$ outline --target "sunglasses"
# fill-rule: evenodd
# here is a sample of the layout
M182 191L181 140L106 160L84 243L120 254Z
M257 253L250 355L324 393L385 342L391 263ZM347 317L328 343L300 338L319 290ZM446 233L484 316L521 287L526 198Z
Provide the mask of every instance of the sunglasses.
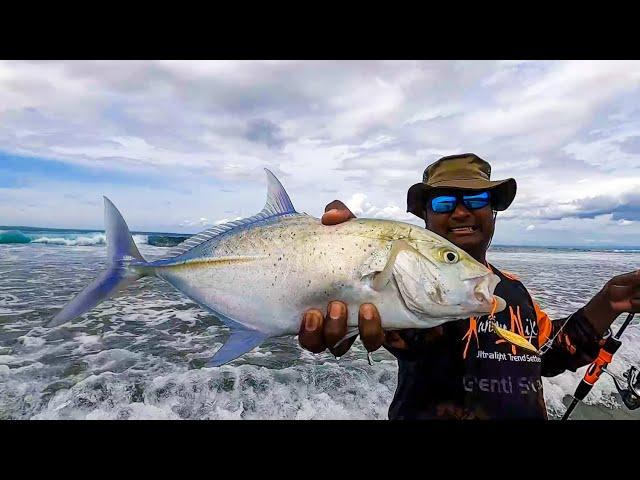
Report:
M482 208L490 205L490 191L483 191L483 192L471 194L465 194L459 193L455 195L443 195L437 196L431 199L431 207L434 212L439 213L449 213L454 211L460 200L468 210L474 210Z

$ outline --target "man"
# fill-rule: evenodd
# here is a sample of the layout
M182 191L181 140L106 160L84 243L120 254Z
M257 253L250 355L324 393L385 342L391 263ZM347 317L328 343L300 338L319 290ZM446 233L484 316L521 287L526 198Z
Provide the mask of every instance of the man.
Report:
M516 194L516 180L491 181L489 164L473 153L443 157L425 169L422 182L411 186L407 196L408 211L425 220L427 228L463 249L501 278L494 292L506 301L507 307L495 316L499 325L523 336L544 352L541 356L530 354L502 340L493 330L487 316L462 319L429 329L383 332L376 305L364 304L359 307L359 332L365 348L370 352L383 346L397 358L399 369L397 389L389 411L389 419L446 418L485 419L508 418L547 418L541 376L554 376L568 369L574 371L594 360L612 323L621 312L640 312L640 271L617 276L611 279L587 305L566 318L552 321L540 308L517 278L487 263L486 253L493 236L497 212L508 209ZM300 345L316 354L328 348L335 356L343 356L356 338L334 347L347 331L347 305L337 299L327 306L326 315L316 308L304 312L299 335ZM327 206L322 222L326 225L341 223L355 217L343 203L335 201Z

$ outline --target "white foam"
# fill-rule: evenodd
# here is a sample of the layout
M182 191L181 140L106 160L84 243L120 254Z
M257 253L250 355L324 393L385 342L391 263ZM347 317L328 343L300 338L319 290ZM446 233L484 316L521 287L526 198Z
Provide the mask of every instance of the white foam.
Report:
M130 372L106 372L90 375L68 389L59 390L32 418L41 419L256 419L264 418L283 419L310 419L343 418L347 419L386 418L387 407L395 387L394 377L385 366L380 369L363 368L366 362L357 361L352 371L335 365L299 366L275 370L250 365L228 366L217 369L181 370L163 374L141 376L132 376Z
M97 409L87 414L84 418L88 420L118 420L122 419L135 420L173 420L181 418L170 410L164 409L153 405L149 405L142 403L133 403L124 407L113 410Z
M213 369L191 369L212 356L228 336L228 330L205 311L161 281L152 277L136 283L115 299L106 301L82 317L57 330L36 325L59 309L94 277L97 263L106 263L106 248L48 248L45 244L0 249L0 286L0 308L16 313L0 324L0 349L0 411L3 418L96 419L385 419L396 385L397 363L382 349L374 353L374 366L369 366L364 358L365 352L359 340L338 363L328 353L316 355L301 350L294 338L271 340L229 365ZM497 266L520 275L526 285L552 318L558 319L582 305L613 275L632 270L640 261L640 256L615 253L536 253L525 255L509 253L495 254ZM623 411L610 378L604 374L575 417L617 415ZM551 416L561 416L585 369L543 379L545 399ZM620 375L630 364L640 364L640 329L635 321L624 336L622 348L617 352L610 369ZM141 252L150 259L155 247L142 244ZM36 308L41 314L19 309ZM640 409L629 414L640 418ZM60 288L73 283L73 290Z
M253 357L263 357L272 356L273 354L272 352L268 351L263 352L258 350L255 351L253 351L246 354Z
M74 341L75 340L84 346L88 345L92 345L96 344L100 342L100 337L97 335L89 335L82 333L74 337Z
M21 342L25 347L36 348L40 347L46 343L46 340L42 338L38 337L20 336L17 340Z
M136 245L147 245L148 243L148 237L149 236L145 235L134 234L132 237Z
M106 235L103 233L97 233L90 236L64 237L50 237L44 236L33 239L31 243L38 243L71 246L83 246L106 245Z
M128 368L136 363L140 356L139 354L122 349L111 349L102 351L96 354L86 355L84 359L89 365L92 372L120 372Z
M30 243L36 243L69 246L85 246L106 245L106 233L95 233L88 235L75 235L56 237L43 236L33 239ZM136 234L132 236L134 241L138 245L146 245L148 242L148 236Z

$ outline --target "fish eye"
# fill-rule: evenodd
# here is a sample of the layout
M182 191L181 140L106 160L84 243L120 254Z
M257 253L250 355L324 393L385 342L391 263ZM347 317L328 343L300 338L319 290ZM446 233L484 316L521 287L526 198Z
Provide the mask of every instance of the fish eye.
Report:
M457 252L450 250L444 252L444 259L446 263L453 264L459 261L459 256Z

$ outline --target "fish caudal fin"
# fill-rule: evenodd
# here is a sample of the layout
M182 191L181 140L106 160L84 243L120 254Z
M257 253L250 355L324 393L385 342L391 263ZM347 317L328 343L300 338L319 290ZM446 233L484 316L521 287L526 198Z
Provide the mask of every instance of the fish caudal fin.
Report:
M104 196L104 204L105 226L107 241L107 251L109 264L107 270L102 273L58 313L46 326L51 327L59 326L77 317L90 310L104 300L109 298L130 284L147 274L142 268L131 268L131 264L142 267L146 263L134 242L128 227L121 214L109 199Z

